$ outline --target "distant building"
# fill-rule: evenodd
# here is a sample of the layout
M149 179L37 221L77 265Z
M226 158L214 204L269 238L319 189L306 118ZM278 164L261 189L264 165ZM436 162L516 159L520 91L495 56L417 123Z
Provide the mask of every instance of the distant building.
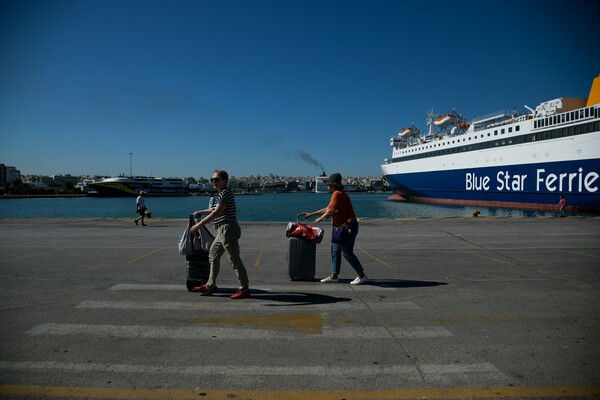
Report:
M263 188L263 191L268 193L272 193L283 192L287 191L287 184L284 182L269 182L271 183L266 183Z
M45 190L51 187L54 183L53 177L49 176L29 175L28 177L27 175L22 178L23 182L27 184L31 187L35 189Z
M20 171L16 169L17 168L11 166L7 166L4 164L0 164L0 185L2 185L8 183L12 183L16 181L17 180L21 179Z
M70 183L74 186L79 182L80 178L78 177L72 176L68 174L65 175L61 174L56 174L58 175L53 175L52 178L55 184L61 187L63 187L66 183Z

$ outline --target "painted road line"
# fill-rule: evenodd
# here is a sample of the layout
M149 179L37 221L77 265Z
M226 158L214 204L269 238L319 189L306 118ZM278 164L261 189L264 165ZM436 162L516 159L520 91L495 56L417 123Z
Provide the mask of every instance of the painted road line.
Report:
M580 256L595 258L600 258L600 256L598 255L593 254L585 253L579 251L575 251L571 250L563 249L564 252L571 253Z
M324 325L321 332L304 332L287 329L276 329L226 328L215 326L191 326L181 327L129 325L122 326L114 325L45 323L38 325L26 332L27 335L35 336L46 335L80 335L96 337L153 339L226 340L279 339L325 338L338 339L366 340L377 339L416 339L446 337L453 336L446 328L437 326L423 327L419 326L407 327L352 327L334 328Z
M26 259L39 257L46 256L52 253L57 252L61 250L60 248L53 248L50 250L34 254L30 254L23 256L18 257L3 261L3 263L10 263L23 260Z
M342 283L334 284L323 284L319 282L308 283L302 284L276 285L272 285L268 287L252 286L251 291L257 292L262 291L266 292L295 293L305 293L340 292L373 291L393 291L397 288L391 287L386 287L385 284L379 285L372 284L356 285L352 285ZM187 290L184 284L116 284L110 287L109 290L116 291L122 291L129 290L134 291L138 290L143 291L185 291ZM236 285L232 284L232 287Z
M258 268L261 264L262 256L264 252L264 251L262 248L258 253L254 263L254 267Z
M480 363L476 364L460 364L446 365L432 364L418 365L423 377L426 382L436 384L441 386L454 385L458 382L473 382L475 378L485 381L489 384L491 382L499 383L511 381L493 365L489 363Z
M255 390L206 390L198 388L194 390L162 389L141 389L86 387L72 387L21 385L0 385L0 394L20 396L67 397L80 397L106 399L163 399L196 400L203 397L212 400L248 399L261 400L286 399L291 400L370 400L377 399L381 400L436 399L496 399L517 398L522 399L533 398L537 399L558 397L565 400L574 399L580 400L597 399L600 395L600 386L506 387L464 388L436 388L365 390L355 391L346 390L324 391L291 391L279 390L275 391Z
M148 301L90 300L79 303L75 308L88 309L163 310L172 310L233 311L240 310L240 305L236 303L226 302L200 302L195 296L195 301L191 302ZM310 304L298 298L297 305L290 301L285 303L285 309L297 307L303 310L313 310L322 311L333 310L337 311L346 310L368 311L369 310L418 310L421 308L414 303L409 301L393 302L381 302L367 303L360 301L347 301L333 302L325 304ZM274 301L260 301L260 297L256 297L257 301L245 302L243 309L263 310L274 306Z
M474 256L493 261L503 264L511 265L515 265L514 263L487 256L476 253L478 252L467 250L459 250L463 253L467 254L471 256Z
M125 291L129 290L136 291L134 290L147 291L187 291L186 285L180 284L116 284L109 288L109 290L116 291Z
M385 365L343 366L338 367L317 365L311 366L277 366L251 365L237 366L229 365L225 366L215 365L165 366L114 364L80 363L75 363L48 361L30 361L24 362L0 361L0 370L51 370L68 371L77 373L84 372L106 372L152 374L186 374L203 376L210 375L257 376L334 376L341 377L354 375L367 376L390 375L418 373L417 369L411 365ZM453 364L436 366L441 371L452 371ZM470 369L476 371L482 364L473 364Z
M165 249L165 247L161 247L161 248L156 249L141 256L136 258L129 261L128 264L132 264L136 262L146 258L164 249Z
M259 316L254 315L215 317L206 316L183 319L179 321L202 325L213 324L243 326L250 326L257 329L264 329L292 331L307 333L318 334L322 333L325 320L324 314L316 313L305 313L303 314L298 313L294 314L286 314Z
M424 373L429 374L445 374L468 373L499 373L498 369L492 364L488 363L476 363L472 364L427 364L419 365L420 370Z
M561 281L564 279L554 278L463 278L456 281L475 282L490 282L494 283L499 282L546 282L559 280Z
M374 260L380 264L386 267L389 267L389 263L388 265L386 262L375 256L366 250L361 248L360 249L361 251Z

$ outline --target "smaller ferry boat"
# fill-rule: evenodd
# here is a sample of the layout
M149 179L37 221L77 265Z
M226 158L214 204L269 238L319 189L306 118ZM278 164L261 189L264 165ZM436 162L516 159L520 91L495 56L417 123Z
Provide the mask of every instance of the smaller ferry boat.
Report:
M320 176L315 177L315 185L314 192L318 194L327 193L329 193L328 186L325 182L326 182L328 178L325 173L324 171L323 174Z
M90 187L89 185L92 183L94 183L94 180L92 179L84 179L82 180L76 184L75 188L81 191L89 193L93 191Z
M137 196L143 191L148 196L184 196L189 195L189 186L183 179L177 178L161 178L140 176L130 177L119 176L115 177L106 178L100 181L88 185L96 192L95 196L108 197L128 197Z

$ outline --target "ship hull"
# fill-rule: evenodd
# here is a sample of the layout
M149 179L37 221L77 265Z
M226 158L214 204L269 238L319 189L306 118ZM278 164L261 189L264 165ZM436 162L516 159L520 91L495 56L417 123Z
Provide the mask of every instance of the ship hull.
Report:
M490 167L486 168L469 168L453 170L389 174L384 176L394 191L390 199L419 202L424 203L529 209L556 210L561 194L567 199L570 209L574 211L600 212L600 193L596 188L600 185L600 181L597 177L600 170L600 159L583 160Z

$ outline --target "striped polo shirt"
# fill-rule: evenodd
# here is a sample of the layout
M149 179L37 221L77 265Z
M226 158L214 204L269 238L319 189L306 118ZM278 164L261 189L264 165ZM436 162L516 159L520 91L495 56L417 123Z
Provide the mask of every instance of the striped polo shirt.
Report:
M234 196L232 192L229 188L225 188L220 194L220 198L218 202L225 205L225 210L223 214L218 217L214 220L214 224L218 226L219 225L228 222L234 221L237 219L236 214L236 204Z

